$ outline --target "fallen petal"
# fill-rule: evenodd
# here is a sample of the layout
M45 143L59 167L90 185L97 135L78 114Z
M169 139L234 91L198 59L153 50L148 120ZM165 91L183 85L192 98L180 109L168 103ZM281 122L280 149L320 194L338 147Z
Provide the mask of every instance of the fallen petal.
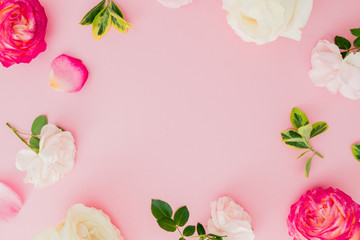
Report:
M54 59L51 64L50 79L50 83L51 87L59 91L63 92L67 92L71 93L80 91L86 81L88 77L88 72L81 60L63 54Z
M12 218L17 215L20 210L22 206L22 202L20 198L17 193L12 190L11 188L4 184L0 182L0 222L8 221Z

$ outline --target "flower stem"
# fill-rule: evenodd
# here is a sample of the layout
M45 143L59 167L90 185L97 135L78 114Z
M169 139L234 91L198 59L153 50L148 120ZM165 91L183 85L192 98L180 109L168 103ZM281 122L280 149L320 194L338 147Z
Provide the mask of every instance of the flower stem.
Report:
M309 142L309 140L305 139L307 145L310 151L314 153L314 155L318 155L320 158L324 158L324 156L323 156L319 153L313 149Z
M181 236L181 238L185 238L184 237L179 228L177 227L176 227Z
M14 128L8 123L5 124L18 136L18 138L30 148L32 147L19 135L17 130Z

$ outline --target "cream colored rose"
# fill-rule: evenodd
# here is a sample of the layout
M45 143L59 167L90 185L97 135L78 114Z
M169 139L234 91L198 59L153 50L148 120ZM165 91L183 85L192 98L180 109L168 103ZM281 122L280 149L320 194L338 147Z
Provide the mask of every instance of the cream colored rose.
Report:
M120 232L111 222L110 218L100 210L93 208L87 207L82 204L77 204L72 206L69 210L64 223L59 232L60 240L122 240L123 238L120 234Z
M31 150L20 150L16 157L16 167L22 171L27 171L27 175L24 181L26 183L33 183L37 187L44 187L55 183L73 168L75 156L76 148L73 137L70 132L61 130L53 124L47 124L42 129L40 134L39 153L36 153Z
M306 24L310 15L313 4L313 0L223 0L223 8L228 12L227 19L229 24L237 34L245 41L250 42L254 42L259 45L276 40L280 36L287 37L299 41L301 38L301 30Z
M251 240L255 239L255 235L252 228L251 223L251 217L244 209L234 202L234 200L229 197L222 197L216 202L211 202L211 218L208 222L208 229L210 233L215 234L221 236L226 236L223 240Z

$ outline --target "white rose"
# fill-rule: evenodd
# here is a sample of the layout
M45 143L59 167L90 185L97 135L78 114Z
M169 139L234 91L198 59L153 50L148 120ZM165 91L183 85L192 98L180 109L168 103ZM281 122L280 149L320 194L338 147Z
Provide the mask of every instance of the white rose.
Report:
M123 238L120 234L120 232L111 222L110 218L100 210L94 208L90 208L85 206L81 204L77 204L72 206L69 210L64 223L62 227L59 232L60 238L62 240L123 240Z
M191 3L193 1L191 0L159 0L157 1L166 7L171 8L178 8L187 4Z
M312 64L312 68L309 73L309 75L315 85L319 87L326 87L330 92L334 94L338 91L345 97L353 100L360 99L360 53L350 53L344 60L342 57L338 46L325 40L320 40L312 52L311 62Z
M22 171L27 171L27 175L24 181L26 183L33 183L37 187L44 187L55 183L73 168L75 156L76 148L73 137L70 132L61 130L53 124L47 124L42 129L40 135L39 152L38 154L31 150L20 150L16 157L16 167Z
M246 42L254 42L259 45L276 40L280 36L287 37L299 41L301 38L301 28L305 26L309 18L313 4L313 0L223 0L223 9L228 11L227 19L229 24L237 34Z
M251 223L251 218L248 213L244 211L244 209L234 202L234 200L229 197L222 197L216 202L211 202L211 218L208 222L208 229L210 233L215 234L221 236L228 236L223 239L226 240L251 240L255 239L255 235L252 228Z

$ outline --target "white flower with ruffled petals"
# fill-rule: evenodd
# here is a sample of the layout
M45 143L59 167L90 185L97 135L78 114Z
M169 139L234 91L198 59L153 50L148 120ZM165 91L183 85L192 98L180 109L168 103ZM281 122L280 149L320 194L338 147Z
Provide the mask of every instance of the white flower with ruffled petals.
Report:
M227 240L251 240L255 239L255 235L251 225L252 220L249 214L240 206L234 202L234 200L229 197L223 197L214 202L211 203L211 217L208 222L208 229L210 233L215 234L221 236L227 236L222 239Z
M22 171L27 171L27 175L24 181L26 183L33 183L37 188L51 185L55 183L73 168L76 150L76 147L74 143L74 138L70 132L61 130L56 126L52 124L46 124L41 130L39 148L39 152L37 153L29 149L19 151L16 157L16 168Z

